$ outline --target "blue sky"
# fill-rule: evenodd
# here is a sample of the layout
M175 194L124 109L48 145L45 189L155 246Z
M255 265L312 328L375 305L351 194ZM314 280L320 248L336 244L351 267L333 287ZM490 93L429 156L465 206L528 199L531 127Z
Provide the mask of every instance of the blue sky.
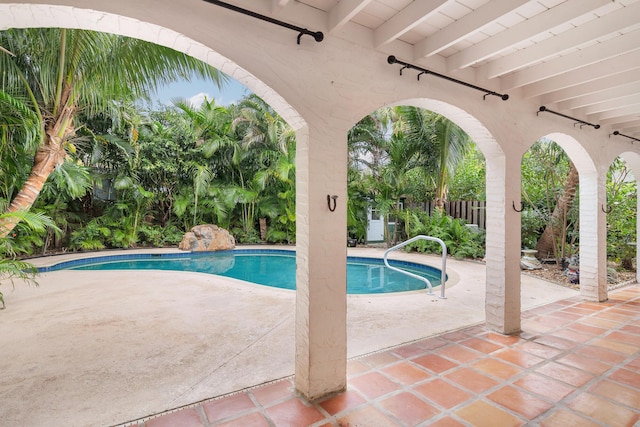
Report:
M221 90L217 88L215 84L201 79L194 79L191 81L181 81L170 84L160 89L155 99L162 104L170 104L173 98L185 98L190 100L196 107L200 104L205 95L208 99L215 99L216 105L227 105L236 103L243 97L251 93L248 88L230 77L228 82Z

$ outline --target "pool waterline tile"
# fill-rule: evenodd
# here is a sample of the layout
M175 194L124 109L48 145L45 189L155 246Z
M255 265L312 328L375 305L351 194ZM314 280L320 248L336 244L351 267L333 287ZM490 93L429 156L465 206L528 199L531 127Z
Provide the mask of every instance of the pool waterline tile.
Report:
M191 271L219 275L267 286L291 290L295 290L295 250L262 248L246 249L238 249L229 250L193 252L189 251L173 252L123 253L113 255L87 256L57 263L52 265L37 267L38 273L43 273L64 270L88 269L103 270L158 270ZM422 290L427 289L427 282L435 288L439 287L441 279L441 270L429 264L395 259L388 259L388 264L397 269L407 270L410 275L388 269L382 259L374 257L347 256L348 270L348 294L381 294ZM245 259L244 255L252 255L257 258L272 255L278 256L279 267L269 268L266 274L264 268L256 268L245 270L248 264L244 262L241 270L238 266L238 259ZM178 260L193 261L193 263L165 266L159 266L156 262L169 262ZM147 264L126 266L121 263L134 262L153 261L153 266ZM212 268L216 262L227 262L219 268ZM194 260L212 260L203 264ZM229 263L224 257L230 258L235 262ZM120 268L108 268L117 264ZM422 277L420 281L415 275Z

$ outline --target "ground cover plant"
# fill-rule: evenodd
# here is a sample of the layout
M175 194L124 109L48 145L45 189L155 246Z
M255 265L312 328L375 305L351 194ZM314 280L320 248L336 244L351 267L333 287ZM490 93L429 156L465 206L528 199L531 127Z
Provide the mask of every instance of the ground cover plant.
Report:
M42 233L48 228L55 232L59 230L51 220L44 215L29 212L0 213L0 220L15 216L20 220L19 229L14 228L14 232L10 235L0 237L0 285L7 284L14 285L14 280L18 279L29 284L37 285L36 277L37 269L30 263L17 258L17 250L20 250L14 246L14 238L18 232L31 233ZM0 310L6 307L3 293L0 291Z

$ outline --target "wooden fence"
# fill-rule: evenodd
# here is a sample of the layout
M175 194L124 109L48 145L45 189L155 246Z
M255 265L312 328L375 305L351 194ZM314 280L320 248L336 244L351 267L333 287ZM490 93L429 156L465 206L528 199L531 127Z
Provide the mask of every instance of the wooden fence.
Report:
M460 218L466 221L470 224L474 224L483 229L486 228L486 217L485 213L486 203L485 201L453 201L445 203L444 208L446 214L454 218ZM419 208L426 212L432 213L435 206L435 201L413 204L409 204L409 207L414 208Z

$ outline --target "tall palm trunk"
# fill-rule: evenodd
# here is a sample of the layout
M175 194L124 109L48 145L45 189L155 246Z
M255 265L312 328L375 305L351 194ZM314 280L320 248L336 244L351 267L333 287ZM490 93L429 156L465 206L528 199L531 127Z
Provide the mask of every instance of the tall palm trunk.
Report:
M439 185L438 185L436 189L435 205L435 209L440 213L443 213L446 201L447 189L446 184L445 186Z
M569 161L569 170L564 184L562 193L558 200L548 223L535 248L538 251L537 256L542 259L547 258L552 254L558 261L558 237L565 235L564 231L566 227L566 214L571 208L575 199L576 192L579 182L579 174L573 163Z
M49 125L45 131L43 144L39 147L34 157L34 163L29 176L17 194L11 202L5 213L10 213L29 210L35 202L46 181L57 165L64 161L66 154L63 143L74 131L72 124L75 108L66 105L60 112L56 120ZM0 219L0 238L5 237L13 230L20 220L17 216L8 215ZM70 91L65 91L67 96Z
M75 108L72 96L73 86L64 80L65 66L60 66L56 72L57 80L54 103L51 107L51 116L44 118L41 107L37 105L34 94L25 78L20 79L25 83L25 89L34 103L34 108L39 111L38 115L41 119L44 127L43 139L34 156L34 162L29 176L17 194L11 202L5 213L10 213L29 210L35 202L46 181L57 165L65 160L66 154L63 143L74 131L73 127ZM9 215L0 221L0 237L6 237L15 227L20 220L15 216ZM67 33L64 28L60 34L59 64L64 64L66 55Z
M444 149L442 154L441 152L441 160L440 167L438 173L435 191L435 208L439 213L443 213L448 191L448 187L447 183L448 177L448 173L446 165L447 157L448 154Z

